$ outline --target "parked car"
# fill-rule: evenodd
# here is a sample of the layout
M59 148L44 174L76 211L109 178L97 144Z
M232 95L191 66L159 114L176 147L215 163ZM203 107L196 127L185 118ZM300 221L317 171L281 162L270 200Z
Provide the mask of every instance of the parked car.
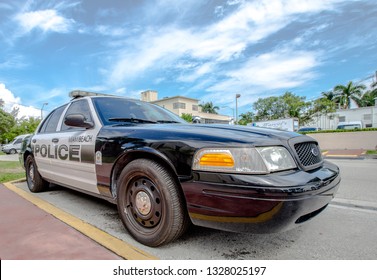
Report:
M350 130L359 129L363 128L363 125L361 121L354 121L350 122L339 122L337 126L337 129L343 129Z
M339 170L337 166L323 159L317 142L313 138L293 132L253 127L205 124L188 124L177 116L161 107L141 101L80 91L72 91L72 101L53 110L41 123L22 154L27 178L27 185L31 192L45 191L51 182L111 201L117 205L120 218L130 234L138 241L149 246L158 246L172 241L181 236L190 223L201 226L237 232L267 233L287 230L312 218L326 208L338 189L340 180Z
M314 127L302 127L297 131L300 132L307 132L316 131L320 131L321 129L322 128Z
M18 153L21 149L22 142L26 137L30 135L31 134L27 134L23 135L20 135L16 137L8 144L2 146L2 151L8 154L13 154Z

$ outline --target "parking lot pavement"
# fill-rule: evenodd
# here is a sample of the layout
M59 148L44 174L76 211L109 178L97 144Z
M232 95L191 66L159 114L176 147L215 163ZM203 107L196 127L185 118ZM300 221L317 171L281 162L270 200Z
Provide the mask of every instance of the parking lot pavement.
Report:
M97 243L54 217L18 195L0 183L0 212L2 213L0 221L0 259L7 260L36 260L40 259L67 260L92 260L96 259L105 260L118 260L122 258Z
M19 159L19 155L17 154L6 154L4 155L0 155L0 161L18 161Z

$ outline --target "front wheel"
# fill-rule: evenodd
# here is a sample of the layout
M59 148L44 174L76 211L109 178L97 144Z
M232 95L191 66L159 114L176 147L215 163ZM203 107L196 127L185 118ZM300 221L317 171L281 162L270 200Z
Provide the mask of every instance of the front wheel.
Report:
M133 237L138 241L143 244L154 247L173 241L183 234L189 223L188 215L186 209L183 196L178 185L171 174L164 167L158 163L147 159L139 159L132 162L125 167L120 175L118 183L117 202L119 214L123 223Z
M28 187L31 192L41 192L47 189L49 185L49 183L42 178L37 169L37 167L34 159L33 156L29 155L26 160L26 164L25 166L27 183Z

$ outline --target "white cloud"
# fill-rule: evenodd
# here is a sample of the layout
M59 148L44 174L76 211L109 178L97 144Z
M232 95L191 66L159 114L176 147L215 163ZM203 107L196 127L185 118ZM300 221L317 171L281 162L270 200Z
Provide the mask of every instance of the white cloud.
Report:
M173 29L168 29L170 30L158 35L152 31L146 33L134 43L136 45L121 51L118 55L119 57L115 59L116 63L114 64L114 60L111 60L111 64L115 66L111 68L109 82L115 84L121 84L126 80L130 80L138 76L143 72L156 67L162 67L171 66L173 62L179 58L185 53L192 43L189 39L191 37L190 33L183 30Z
M107 36L115 37L119 37L123 36L127 34L128 30L124 28L109 26L104 25L100 25L95 28L95 31L102 35Z
M23 33L27 33L34 29L40 29L45 32L51 31L52 32L65 33L69 32L72 27L74 20L65 18L58 14L56 10L49 9L47 10L42 10L22 13L17 15L16 19L19 23L23 29Z
M124 41L124 47L112 60L108 73L110 84L122 86L133 79L141 76L146 71L160 69L176 68L176 64L183 59L213 63L211 69L215 68L221 64L233 61L243 55L247 48L277 32L289 24L295 19L309 13L316 13L326 9L332 9L332 5L339 0L324 0L320 1L300 0L265 0L255 2L229 1L228 5L239 5L236 11L218 22L201 29L184 29L174 26L147 29L138 39ZM199 78L209 74L209 71L201 71L196 66L176 75L179 81L192 82ZM260 77L260 83L264 82L268 87L270 82ZM286 85L295 83L286 79ZM293 61L294 64L300 66L300 61ZM301 44L300 38L295 44ZM266 69L271 69L270 65L266 65ZM262 60L261 63L267 63L267 60ZM274 73L278 70L274 67ZM284 75L280 72L275 74ZM301 63L311 63L304 61ZM262 69L264 65L260 65Z
M20 55L12 55L12 54L7 56L5 61L0 63L0 69L19 69L24 68L28 66L28 64L25 60L24 56Z
M298 51L287 49L281 49L250 58L241 68L226 72L227 78L220 82L206 89L211 93L206 98L210 100L216 100L220 104L225 104L234 101L234 93L242 93L242 97L239 101L240 106L250 104L260 97L267 93L273 92L278 90L285 91L302 85L309 80L314 78L316 74L313 69L321 62L319 60L320 54L315 52L302 51Z
M19 104L20 103L20 99L19 97L15 97L12 92L5 87L5 84L1 83L0 84L0 99L2 99L4 103L4 110L10 112L15 104Z
M182 74L181 77L178 78L179 81L186 82L193 82L204 75L210 73L214 68L214 63L208 62L209 63L205 63L197 67L194 68L196 69L189 74ZM192 70L194 69L189 69Z
M266 89L276 89L297 87L313 77L312 69L319 64L316 58L317 53L310 52L286 50L280 50L273 52L264 54L250 59L243 68L233 71L228 74L232 79L243 81L253 86L262 86Z
M31 106L25 106L20 104L22 100L18 97L14 96L14 95L10 90L6 88L5 84L1 83L0 84L0 97L4 102L4 110L7 112L11 112L13 109L18 108L19 110L17 117L17 118L28 117L32 116L35 117L40 117L41 115L41 110L35 108Z

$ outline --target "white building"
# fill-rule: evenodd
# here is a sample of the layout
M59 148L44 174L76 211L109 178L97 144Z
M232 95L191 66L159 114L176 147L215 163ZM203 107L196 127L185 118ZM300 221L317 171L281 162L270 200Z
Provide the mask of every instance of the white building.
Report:
M377 128L377 106L372 106L368 107L364 107L351 109L344 109L338 110L334 113L329 114L325 115L319 115L313 118L313 121L306 126L321 128L323 130L331 130L336 128L339 122L350 122L361 121L363 125L363 128L367 128L372 127Z
M228 116L217 114L211 114L202 112L199 104L199 100L182 96L177 96L165 98L158 100L158 95L157 91L148 90L141 93L141 100L153 103L162 107L174 113L180 117L183 113L190 114L195 118L196 117L202 123L219 123L228 124L232 122L232 118Z

